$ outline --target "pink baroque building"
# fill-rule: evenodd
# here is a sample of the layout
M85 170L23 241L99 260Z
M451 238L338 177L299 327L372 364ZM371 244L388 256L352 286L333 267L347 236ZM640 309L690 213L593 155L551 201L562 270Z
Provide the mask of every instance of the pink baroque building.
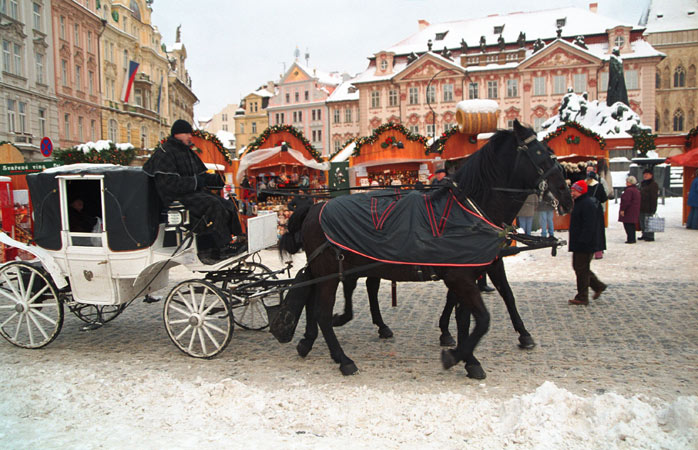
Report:
M275 95L271 97L267 109L269 126L284 124L293 126L302 132L320 154L327 157L331 152L329 134L329 115L326 101L334 91L343 81L343 77L337 73L328 73L312 69L296 60L283 76L277 86Z
M326 101L329 115L330 154L336 153L346 146L348 141L356 138L360 136L359 131L359 90L349 81L345 81L336 88Z
M381 124L390 121L402 123L412 131L429 136L438 135L455 125L455 104L462 99L491 99L497 101L501 110L498 127L509 127L515 118L539 129L543 122L557 113L563 96L571 89L579 93L586 92L590 100L605 100L611 50L618 46L623 62L630 105L646 124L654 124L656 67L664 55L643 39L643 27L624 24L596 14L596 3L591 3L589 9L568 8L512 14L434 24L421 20L418 32L393 46L373 55L366 70L351 81L359 90L360 134L364 136Z
M99 40L104 27L96 11L96 4L94 0L84 1L64 0L51 2L51 15L54 47L55 79L56 91L58 99L59 131L61 146L67 148L89 141L101 140L100 87L99 83L100 71Z

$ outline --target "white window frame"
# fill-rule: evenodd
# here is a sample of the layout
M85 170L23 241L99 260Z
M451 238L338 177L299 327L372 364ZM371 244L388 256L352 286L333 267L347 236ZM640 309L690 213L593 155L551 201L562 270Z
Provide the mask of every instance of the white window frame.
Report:
M567 91L567 77L564 75L553 75L553 95L565 94Z
M488 80L487 83L487 89L488 99L497 99L499 98L498 93L498 80Z
M450 83L448 83L443 85L443 102L452 102L454 99L454 85Z
M598 84L599 88L599 92L607 92L608 88L609 74L608 72L601 72L599 75L599 82Z
M351 123L352 121L352 108L346 108L345 111L345 123Z
M36 83L40 84L44 84L44 73L43 54L36 52L35 55L35 65L36 79Z
M23 49L20 44L14 43L13 48L14 74L18 76L23 76L23 64L22 57Z
M390 90L389 91L389 106L392 107L398 106L398 93L397 89L392 89Z
M340 123L341 117L341 113L339 109L337 108L333 110L333 123L337 124Z
M16 130L16 100L12 99L7 99L7 119L8 133L14 133Z
M114 119L109 119L108 124L108 139L112 141L113 142L117 142L118 134L118 125L116 120Z
M638 70L628 70L624 72L624 77L627 90L635 90L639 89L639 75Z
M27 132L27 120L26 116L27 104L26 102L21 102L21 100L18 104L18 132L23 134Z
M419 88L417 87L410 87L408 90L409 98L409 102L408 100L409 105L415 105L419 104Z
M425 92L425 103L429 104L433 104L436 103L436 86L432 85L429 85Z
M511 79L507 79L507 97L511 98L518 97L518 79L513 78Z
M543 75L539 77L533 77L533 96L541 96L546 95L546 79Z
M376 90L372 91L371 92L371 108L380 108L380 92Z
M479 83L477 82L470 82L468 86L468 98L471 99L478 99L479 97Z
M70 114L65 112L64 117L64 134L66 139L68 140L72 139L70 137Z
M38 117L39 131L40 137L45 137L46 135L46 109L42 108L38 108Z
M578 93L582 93L587 91L588 84L587 81L587 73L577 73L573 75L573 84L574 92Z
M33 26L35 30L41 31L42 27L41 26L41 5L36 2L33 2L32 7Z

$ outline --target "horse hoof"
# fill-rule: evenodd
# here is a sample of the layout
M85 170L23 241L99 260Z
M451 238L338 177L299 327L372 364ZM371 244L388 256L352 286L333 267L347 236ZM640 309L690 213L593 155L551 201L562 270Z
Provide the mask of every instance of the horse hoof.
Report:
M351 362L351 363L340 365L340 369L341 373L345 376L353 375L357 373L359 371L355 363Z
M334 327L339 327L344 325L350 321L351 320L351 316L341 315L335 314L334 316L333 314L332 325Z
M286 343L291 342L298 322L290 311L281 311L271 323L270 326L270 331L277 340L281 343Z
M467 377L475 379L484 379L486 378L486 374L481 365L477 364L479 365L466 365L465 368L467 373Z
M311 350L312 348L312 344L308 343L305 339L303 339L298 343L296 348L298 353L301 357L305 358Z
M532 337L529 335L527 336L520 336L519 339L519 347L522 349L530 349L535 348L536 344Z
M452 336L453 335L447 334L442 334L439 339L440 341L440 346L445 347L454 347L456 346L456 342Z
M449 369L458 363L458 361L454 355L454 354L453 350L448 349L450 350L442 350L441 357L442 363L445 370Z
M379 338L384 339L392 338L393 337L393 333L391 329L387 326L379 328L378 335L379 333Z

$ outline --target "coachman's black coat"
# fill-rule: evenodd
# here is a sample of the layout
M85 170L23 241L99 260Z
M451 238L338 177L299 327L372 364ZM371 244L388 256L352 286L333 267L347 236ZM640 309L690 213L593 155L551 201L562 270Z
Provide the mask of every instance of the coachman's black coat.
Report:
M163 202L167 205L176 200L180 201L189 211L196 232L210 232L218 249L231 242L231 234L240 235L241 231L234 203L208 191L207 188L222 188L222 182L218 175L206 173L206 167L198 156L186 145L174 137L169 137L155 152L142 168L146 173L154 178L157 191Z
M586 193L574 200L574 207L571 213L569 231L569 244L568 248L570 252L593 253L600 250L599 229L598 201Z

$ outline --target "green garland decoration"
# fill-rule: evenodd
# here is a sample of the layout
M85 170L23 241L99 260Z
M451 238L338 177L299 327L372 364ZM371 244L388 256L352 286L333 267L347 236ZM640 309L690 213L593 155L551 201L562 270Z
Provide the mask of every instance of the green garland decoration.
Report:
M598 142L601 149L604 149L606 145L606 140L601 136L595 132L574 121L566 121L553 132L544 137L543 141L547 143L552 139L559 136L570 128L574 129L578 131L582 134L588 137L592 137L594 139Z
M572 144L577 145L580 143L580 137L578 136L567 136L566 139L565 139L568 144Z
M214 144L219 153L223 155L227 163L231 165L233 158L229 151L223 146L222 142L218 139L216 135L202 130L193 130L192 136L200 138L205 140Z
M447 131L443 133L435 142L435 143L426 150L425 154L428 155L431 153L437 153L440 155L443 153L445 144L449 138L458 132L458 127L454 126Z
M262 144L269 138L271 134L279 132L288 132L301 141L305 148L317 162L323 162L322 156L311 144L301 131L290 125L283 125L276 125L269 127L262 132L255 140L250 143L247 147L250 152L259 149Z
M113 142L109 142L109 148L101 151L91 149L86 153L76 147L72 147L67 149L55 149L52 156L54 160L64 165L79 163L106 164L113 164L117 165L128 166L135 156L136 150L132 148L125 150L118 150Z
M629 132L633 138L634 144L633 149L637 151L638 155L641 157L647 157L647 153L648 151L656 149L655 139L657 138L657 134L653 134L650 130L644 129L640 129L634 125Z
M421 143L426 149L427 138L424 136L410 132L407 128L400 124L389 122L378 126L369 137L361 137L356 140L356 146L352 156L360 156L360 151L361 147L367 144L372 144L376 142L380 134L388 130L395 130L401 132L408 140Z
M694 127L696 128L691 129L687 135L686 137L685 148L688 149L691 147L692 143L692 138L697 135L698 135L698 127Z

